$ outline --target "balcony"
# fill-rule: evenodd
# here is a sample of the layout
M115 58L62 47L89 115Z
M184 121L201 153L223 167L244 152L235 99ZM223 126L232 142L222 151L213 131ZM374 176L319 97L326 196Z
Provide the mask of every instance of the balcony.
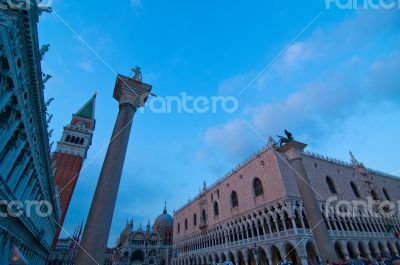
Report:
M200 220L199 227L201 229L206 229L207 227L207 222L204 220Z

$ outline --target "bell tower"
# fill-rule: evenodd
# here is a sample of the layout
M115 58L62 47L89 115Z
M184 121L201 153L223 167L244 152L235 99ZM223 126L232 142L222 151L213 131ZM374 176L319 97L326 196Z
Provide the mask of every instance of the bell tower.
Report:
M79 109L76 113L72 115L72 119L69 125L65 126L61 139L57 143L57 147L52 156L56 169L54 177L54 183L57 187L61 205L61 220L59 225L62 226L80 173L84 160L86 159L88 150L92 143L92 138L95 127L95 107L96 93L90 100ZM59 227L54 238L52 246L55 247L61 231L61 227Z

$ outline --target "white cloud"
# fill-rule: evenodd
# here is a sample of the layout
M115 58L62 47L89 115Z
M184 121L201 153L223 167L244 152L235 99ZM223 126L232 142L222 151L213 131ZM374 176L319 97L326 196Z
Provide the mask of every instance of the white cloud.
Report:
M221 126L209 128L205 133L204 138L205 143L210 146L223 150L231 156L234 156L240 154L248 148L249 142L251 139L248 134L248 130L242 120L236 118L232 120Z
M298 65L301 61L306 59L310 57L312 52L312 47L307 43L303 42L299 42L295 43L290 46L284 55L282 59L282 63L287 66L291 66Z
M332 135L336 134L343 122L348 121L349 116L359 112L361 108L371 105L378 105L386 101L400 102L400 80L398 76L400 69L400 53L391 53L390 45L382 47L382 42L376 39L379 34L380 38L388 37L385 33L390 32L391 41L400 39L399 15L393 12L373 13L361 11L355 13L353 17L336 26L323 29L319 28L308 39L294 43L272 68L267 71L250 89L260 92L256 98L253 90L245 92L250 99L251 105L245 106L242 99L241 105L246 107L241 114L264 136L274 135L286 128L293 131L296 137L306 141L314 141L313 145L325 141ZM241 121L237 118L233 118L224 124L207 129L203 139L206 145L212 148L218 147L228 156L244 154L250 147L253 151L260 143L254 140L257 136ZM221 94L227 91L239 91L255 76L251 72L236 75L221 82L218 89ZM283 93L278 93L293 75L300 73L301 80L293 79L290 84L294 86L287 96ZM351 133L350 129L345 133Z
M230 95L237 94L243 89L247 86L254 76L256 74L252 73L245 73L243 74L239 74L229 78L222 80L219 84L217 89L219 94L222 95Z
M81 61L77 62L78 66L83 70L87 72L91 72L90 73L94 72L94 68L92 63L89 59L85 58L84 57Z

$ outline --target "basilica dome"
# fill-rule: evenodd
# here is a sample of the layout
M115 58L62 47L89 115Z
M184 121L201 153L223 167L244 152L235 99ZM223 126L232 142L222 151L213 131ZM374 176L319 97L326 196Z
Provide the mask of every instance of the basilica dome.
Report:
M154 230L159 231L167 229L172 231L173 227L173 217L167 213L167 209L165 207L163 213L156 218L154 224Z

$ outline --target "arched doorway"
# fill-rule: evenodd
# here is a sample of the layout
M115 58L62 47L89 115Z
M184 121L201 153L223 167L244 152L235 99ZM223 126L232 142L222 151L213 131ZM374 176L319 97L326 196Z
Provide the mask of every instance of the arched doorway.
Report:
M310 263L311 261L311 265L317 265L319 264L319 260L314 244L310 241L306 244L306 248L307 256Z
M250 249L246 252L248 252L248 265L256 265L256 263L254 255L253 249Z
M129 252L127 251L125 251L120 259L121 262L127 263L129 260Z
M201 264L202 264L206 265L207 263L207 257L205 256L201 256Z
M276 246L272 246L271 248L272 264L273 265L278 265L282 259L282 257L279 250Z
M375 248L375 247L372 241L370 241L368 245L368 246L370 250L371 254L372 257L377 258L377 254Z
M341 246L339 242L336 242L334 246L335 246L335 249L336 253L339 258L339 259L344 260L345 258L345 256L341 248Z
M360 242L358 244L358 248L360 252L360 256L363 258L367 259L368 257L367 251L364 245L364 243Z
M391 242L387 242L387 246L389 250L391 255L395 255L397 251L395 247Z
M238 251L238 264L236 265L245 265L244 257L242 252L240 251Z
M381 242L378 243L379 249L382 255L384 255L388 254L383 243Z
M398 252L400 252L400 242L398 241L397 240L396 245Z
M215 263L220 263L219 258L217 254L214 254Z
M258 248L259 261L259 265L268 265L268 261L265 250L261 247Z
M131 256L131 259L130 260L132 264L143 264L144 262L144 255L143 251L139 250L135 250Z
M355 259L357 256L356 252L352 243L350 242L347 243L347 248L349 255L351 259Z
M298 265L299 263L297 252L296 250L291 244L287 243L285 247L285 252L287 256L286 259L292 263L294 265Z
M213 263L212 258L211 254L210 256L209 254L207 261L208 264L212 264Z
M235 261L234 256L232 252L228 252L227 257L227 259L233 263L235 263Z
M221 258L220 263L225 263L226 261L226 257L224 253L221 253Z

